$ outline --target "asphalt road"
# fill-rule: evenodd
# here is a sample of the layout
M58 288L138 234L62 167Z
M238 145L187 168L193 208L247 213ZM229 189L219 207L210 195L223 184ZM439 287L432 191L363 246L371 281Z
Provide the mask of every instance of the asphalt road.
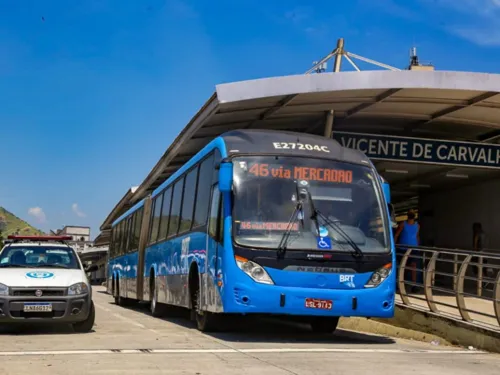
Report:
M0 374L32 375L59 374L231 374L363 374L378 375L416 373L429 375L492 374L497 375L500 368L500 356L463 349L428 344L340 330L334 335L319 335L311 333L309 328L275 321L242 319L235 322L232 331L215 334L202 334L185 318L161 319L151 317L143 306L125 308L114 305L112 298L105 293L103 288L97 287L94 293L97 317L94 332L87 334L75 334L70 327L27 326L2 329L0 345Z

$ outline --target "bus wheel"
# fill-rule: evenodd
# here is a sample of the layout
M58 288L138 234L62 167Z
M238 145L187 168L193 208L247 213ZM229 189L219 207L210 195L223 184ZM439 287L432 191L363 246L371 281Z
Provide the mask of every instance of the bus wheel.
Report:
M210 312L206 311L200 311L202 312L197 312L196 317L196 319L197 329L202 332L213 332L218 331L218 317L214 314Z
M119 281L118 279L114 279L114 285L113 289L114 295L115 304L119 306L122 306L123 304L123 298L120 296L119 291Z
M320 333L333 333L336 329L339 322L339 317L314 317L310 323L311 329L312 327L313 332Z
M164 310L165 312L164 306L160 303L158 301L158 293L156 284L156 280L155 277L151 283L151 292L150 290L151 295L150 310L152 316L155 317L160 317L164 315Z
M120 296L120 286L119 279L116 279L115 281L114 296L115 304L119 306L126 307L131 305L132 304L132 300L129 299L124 297Z
M207 311L202 311L199 309L201 298L201 296L199 288L199 284L196 279L196 283L194 283L194 291L192 294L192 304L193 312L195 316L196 325L198 330L202 332L213 332L218 330L219 324L219 320L217 315Z

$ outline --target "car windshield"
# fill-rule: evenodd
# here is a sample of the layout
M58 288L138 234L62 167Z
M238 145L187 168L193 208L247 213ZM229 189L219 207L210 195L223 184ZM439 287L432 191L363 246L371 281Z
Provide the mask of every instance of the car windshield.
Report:
M306 181L313 204L304 200L303 209L297 212L299 218L293 223L286 246L287 250L321 250L352 251L356 247L364 253L389 252L387 218L382 208L381 189L376 176L371 168L353 164L321 159L296 157L254 156L234 159L234 181L233 232L236 243L241 246L254 248L277 249L281 243L289 222L297 208L299 187ZM317 222L311 218L314 207L319 213Z
M68 247L46 246L17 246L9 246L5 247L0 255L0 268L12 268L16 267L31 268L58 268L79 269L80 267L78 260L74 250Z

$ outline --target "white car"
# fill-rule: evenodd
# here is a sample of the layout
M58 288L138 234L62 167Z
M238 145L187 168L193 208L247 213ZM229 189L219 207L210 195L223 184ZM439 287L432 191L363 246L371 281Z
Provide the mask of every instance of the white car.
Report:
M24 323L29 321L71 324L76 332L91 332L95 319L95 309L92 299L92 290L86 274L95 270L96 266L84 268L75 250L64 242L72 237L56 236L8 236L9 241L0 252L0 325L19 322Z

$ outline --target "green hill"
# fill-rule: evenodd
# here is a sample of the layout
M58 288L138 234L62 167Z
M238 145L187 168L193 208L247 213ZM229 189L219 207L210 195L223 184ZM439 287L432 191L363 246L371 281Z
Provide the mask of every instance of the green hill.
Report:
M4 239L9 235L13 234L26 235L43 235L44 233L40 230L36 229L25 221L19 218L13 214L2 207L0 207L0 232Z

